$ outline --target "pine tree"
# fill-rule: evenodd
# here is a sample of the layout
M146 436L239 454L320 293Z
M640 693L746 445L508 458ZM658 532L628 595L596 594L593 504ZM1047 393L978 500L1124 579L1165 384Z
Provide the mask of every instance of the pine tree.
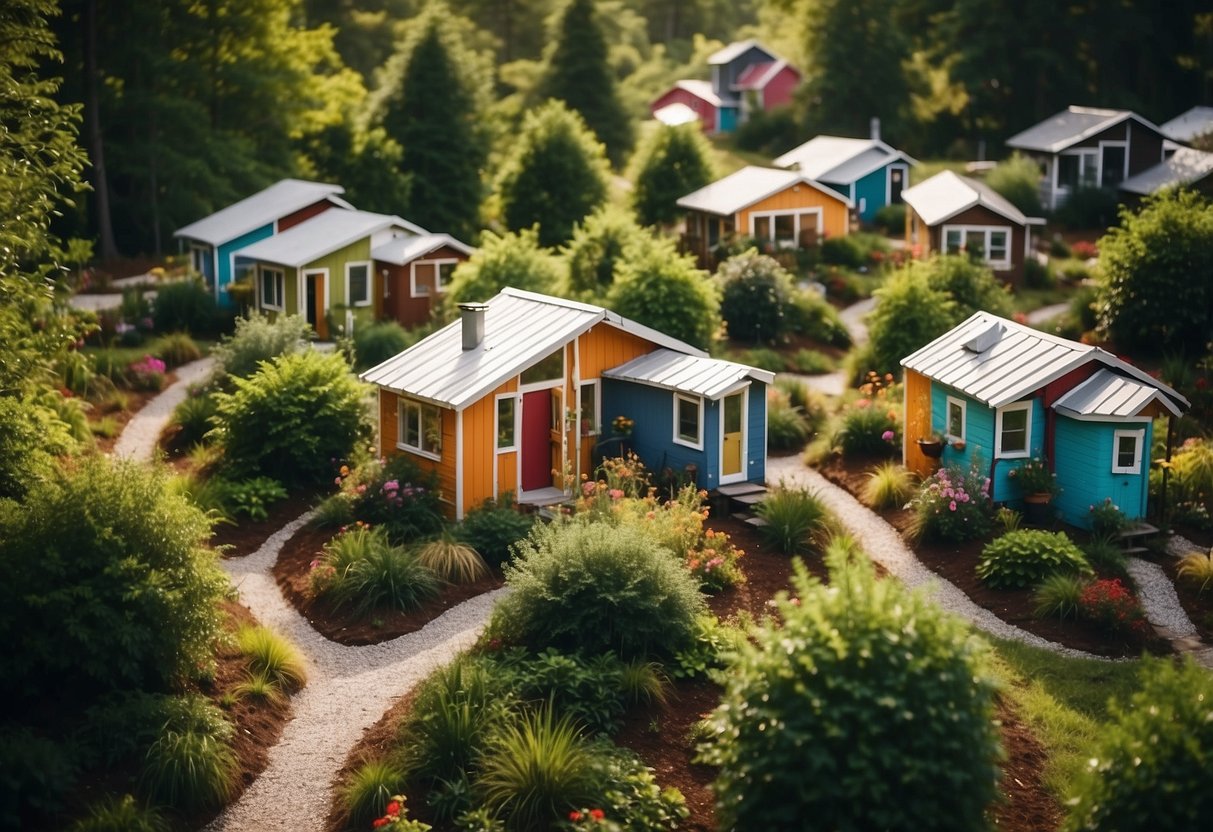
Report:
M709 156L709 147L697 123L675 127L659 127L637 153L640 161L632 198L639 222L645 225L672 224L681 213L676 204L677 199L706 185L713 179Z
M620 99L608 59L607 45L603 32L595 18L595 0L571 0L560 22L558 39L549 60L548 72L541 87L546 97L560 100L579 113L589 127L606 147L611 163L618 165L632 147L633 139L631 122Z

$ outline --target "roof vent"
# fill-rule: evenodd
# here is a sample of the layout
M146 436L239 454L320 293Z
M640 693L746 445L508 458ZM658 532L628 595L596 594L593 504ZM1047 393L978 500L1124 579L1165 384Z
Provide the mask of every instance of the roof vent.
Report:
M485 312L489 305L481 303L463 303L458 305L461 312L462 330L462 349L466 351L476 349L482 342L484 338L484 330Z
M1003 323L995 321L979 331L961 345L966 349L975 353L981 353L998 343L1004 331Z

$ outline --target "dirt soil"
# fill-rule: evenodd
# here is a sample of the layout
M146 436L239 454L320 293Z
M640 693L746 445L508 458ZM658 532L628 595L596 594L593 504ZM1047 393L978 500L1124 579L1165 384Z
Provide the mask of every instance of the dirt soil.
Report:
M246 556L256 551L275 532L310 509L320 498L314 491L304 490L290 495L285 499L275 503L269 508L265 520L254 520L242 516L234 523L220 523L214 527L210 545L217 549L223 557L230 558Z

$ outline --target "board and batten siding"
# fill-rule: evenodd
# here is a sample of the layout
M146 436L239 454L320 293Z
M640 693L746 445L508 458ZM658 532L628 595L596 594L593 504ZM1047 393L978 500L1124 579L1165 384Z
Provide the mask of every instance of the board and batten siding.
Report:
M274 235L274 227L272 223L260 227L233 239L221 244L218 248L217 257L218 274L216 280L218 300L221 304L231 305L230 296L227 292L227 288L235 278L235 252Z
M748 411L745 417L747 462L746 481L764 483L767 439L766 431L768 385L756 380L751 380L748 395Z
M932 432L932 382L923 375L907 368L904 372L904 417L903 440L903 465L921 477L929 476L933 470L934 462L922 453L917 444L918 439L928 437Z
M462 510L463 514L486 500L516 489L517 451L497 453L496 442L496 403L498 394L513 394L517 392L517 378L507 381L491 393L464 409L462 414L464 443L463 448L463 495Z
M1052 504L1065 522L1084 528L1090 528L1090 506L1109 497L1130 520L1145 517L1150 448L1152 439L1152 425L1149 421L1133 423L1083 421L1060 416L1056 419L1055 447L1063 464L1056 466L1057 481L1061 490ZM1140 474L1112 474L1114 434L1117 430L1144 430Z
M855 205L855 209L861 220L865 222L872 222L877 212L886 205L888 196L888 165L884 165L862 177L854 183L854 192L852 198Z
M442 445L441 458L437 461L410 452L398 447L398 404L401 397L393 392L379 388L379 420L380 430L379 445L381 457L387 459L404 454L408 455L422 470L436 474L444 512L450 517L455 516L456 478L456 412L444 408L440 409L442 420Z
M713 489L718 483L719 453L718 444L719 402L704 401L703 451L673 442L673 412L674 393L669 390L608 378L603 380L604 407L609 407L611 413L627 415L636 421L628 443L648 469L657 477L666 467L681 473L689 463L697 467L697 485L702 488Z

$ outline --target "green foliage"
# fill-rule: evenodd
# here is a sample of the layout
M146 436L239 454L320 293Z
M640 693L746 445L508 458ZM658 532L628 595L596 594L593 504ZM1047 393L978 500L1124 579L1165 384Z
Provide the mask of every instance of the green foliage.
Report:
M633 163L636 169L632 199L632 204L640 224L654 226L669 226L681 218L682 213L676 204L678 199L710 183L714 178L711 162L711 147L696 123L673 127L661 125L651 132L636 153Z
M200 723L166 724L147 752L140 779L140 790L160 804L188 810L218 807L235 793L239 763L230 743L234 728L217 713Z
M217 312L214 296L201 280L188 279L164 284L158 288L152 307L152 314L155 330L161 333L182 332L194 335L209 334L215 332Z
M1089 564L1097 570L1099 574L1120 578L1125 584L1131 584L1132 580L1127 569L1128 555L1120 541L1094 537L1081 547Z
M844 411L839 430L835 438L836 445L840 447L844 456L889 456L899 447L900 427L889 409L873 403L862 404L864 400L860 400ZM891 439L885 438L890 432L894 435Z
M800 408L791 406L781 397L769 397L767 411L767 448L773 451L790 451L802 448L811 434L811 429Z
M418 561L447 582L459 584L473 583L490 575L489 567L475 549L448 536L443 536L420 547L417 551Z
M705 272L695 267L695 261L691 256L678 254L671 240L657 240L631 256L621 265L609 297L609 307L619 314L700 348L708 346L718 327L718 297Z
M894 274L875 294L880 300L869 317L870 356L871 366L880 371L899 373L901 360L948 330L958 320L955 303L945 291L932 287L923 270L907 269Z
M212 420L217 411L216 401L212 395L204 393L196 393L183 400L173 411L170 424L180 428L173 440L177 447L189 447L205 441L206 436L213 426Z
M367 761L356 769L342 790L340 799L348 827L362 829L369 828L372 822L381 816L392 796L404 790L407 775L400 766L390 760Z
M705 607L697 582L674 557L635 525L611 529L598 523L576 521L554 526L535 526L529 539L515 548L519 558L505 570L512 591L495 609L491 627L535 648L550 646L581 649L591 653L613 651L625 658L668 655L691 642L695 618Z
M567 267L567 286L570 295L593 302L602 300L614 283L617 271L631 247L643 244L650 239L649 235L628 212L608 204L601 207L578 224L562 253Z
M1199 588L1197 593L1202 594L1213 581L1213 549L1209 552L1193 552L1183 557L1178 567L1178 574L1181 579Z
M859 269L867 266L877 259L877 253L882 256L888 251L887 241L877 235L859 233L825 239L821 245L821 258L823 263L842 266L851 269Z
M469 259L456 267L447 291L447 309L453 314L456 303L487 301L502 289L508 287L551 294L563 279L562 264L557 257L540 246L538 232L533 229L525 229L519 232L500 235L487 231L482 235L481 244Z
M329 474L329 458L347 458L358 439L365 434L363 387L351 374L343 356L338 353L324 354L310 350L275 357L250 378L234 378L235 393L215 393L217 407L215 435L224 452L225 465L237 476L266 475L285 482L319 481Z
M79 750L70 744L51 739L24 727L15 726L7 721L0 729L0 806L0 822L7 828L22 829L22 817L28 809L49 814L60 809L62 799L77 776L80 764Z
M268 506L287 497L288 493L282 483L269 477L261 476L239 480L217 479L215 483L221 501L229 515L241 514L255 521L268 519Z
M738 126L733 135L733 140L738 148L771 157L779 155L803 141L803 127L798 123L796 115L791 107L780 107L772 110L757 108L751 111L748 118Z
M147 352L163 360L170 370L201 358L202 353L192 338L184 332L171 332L157 338L147 346Z
M883 463L867 473L868 481L864 488L863 501L876 510L888 510L900 508L905 505L914 494L915 487L912 473L892 461Z
M59 472L28 495L21 512L0 512L0 559L9 566L0 596L0 635L10 640L0 692L10 702L77 696L90 697L113 688L165 687L194 675L212 663L212 648L221 628L218 603L227 590L227 580L214 563L214 555L202 545L211 532L208 519L183 498L166 493L164 475L154 469L92 457L78 463L72 471ZM69 676L79 682L66 689L61 681Z
M1041 530L1027 529L1004 534L984 547L977 568L977 576L990 587L1005 589L1018 589L1036 586L1047 577L1058 574L1091 575L1092 570L1081 550L1062 532L1053 533Z
M813 551L816 538L823 532L829 516L824 506L818 498L806 489L791 489L781 485L778 489L771 491L757 507L756 513L767 522L760 529L761 535L768 543L787 555L807 554Z
M707 614L696 617L694 641L688 648L676 652L671 671L676 678L691 678L705 676L715 671L722 670L726 665L725 657L735 651L746 638L746 632L743 628L730 626L723 623L713 615Z
M421 469L411 457L402 454L391 458L384 465L374 460L358 468L352 476L344 481L343 488L348 494L352 488L351 498L353 517L381 529L393 543L408 544L441 530L443 522L436 475ZM360 485L367 486L361 493L357 493Z
M1040 618L1056 617L1063 619L1077 617L1082 594L1088 580L1075 574L1056 573L1050 575L1039 582L1033 594L1034 610L1036 616Z
M534 523L534 517L521 514L512 507L512 494L506 494L498 501L487 500L467 513L462 521L454 530L455 536L475 549L490 566L499 567L509 559L512 545L526 538Z
M651 768L647 767L633 751L613 746L602 739L591 744L590 748L596 763L597 790L600 796L589 804L602 808L608 819L615 821L624 829L637 830L676 830L682 828L681 822L689 815L682 793L673 788L661 789Z
M1009 158L998 163L986 176L986 184L1010 202L1024 214L1030 217L1040 217L1043 211L1040 201L1038 188L1041 176L1039 165L1030 158L1016 152Z
M380 321L357 327L353 336L355 360L355 369L361 371L375 366L402 352L418 340L395 321Z
M1113 828L1127 832L1164 828L1199 828L1213 809L1213 796L1205 776L1213 743L1213 685L1207 672L1187 658L1178 667L1169 659L1143 659L1139 672L1142 688L1127 701L1112 705L1113 725L1102 733L1062 828L1070 832Z
M715 737L702 756L721 769L714 788L723 829L798 829L808 817L821 829L927 829L969 830L985 828L985 811L997 794L999 743L993 716L995 685L981 667L981 644L964 625L894 580L877 580L871 563L851 545L839 544L827 556L831 580L824 586L799 564L791 582L796 601L782 594L777 603L781 624L756 627L731 664L722 703L711 719Z
M978 311L984 311L1008 318L1013 313L1009 292L1000 284L988 267L967 257L956 255L937 255L925 260L912 262L907 268L925 275L929 286L934 290L946 292L954 303L954 323L958 323Z
M1103 277L1099 291L1098 314L1099 326L1106 330L1121 350L1149 352L1179 351L1192 344L1204 345L1213 326L1213 289L1205 281L1193 279L1193 275L1208 274L1213 265L1213 205L1194 192L1168 192L1147 201L1139 213L1123 212L1120 226L1109 230L1100 242L1100 261Z
M527 114L510 156L504 165L497 185L502 207L502 217L508 230L518 231L538 225L538 243L546 247L561 245L572 238L574 227L606 200L609 170L603 148L595 139L581 117L558 101L552 101Z
M916 513L910 530L911 536L921 539L956 542L980 538L988 532L993 520L994 509L989 494L989 479L975 466L967 470L953 466L939 470L920 485L918 494L910 503Z
M557 717L567 717L587 733L609 735L618 729L620 720L635 690L624 689L625 668L646 665L641 661L628 666L611 652L593 656L583 653L564 653L550 648L529 656L521 648L494 654L487 671L496 683L524 702L547 703Z
M286 691L291 692L302 688L307 682L306 663L298 648L283 636L264 626L249 626L240 628L236 635L238 647L248 662L252 673L262 674Z
M787 330L790 334L801 335L829 345L844 348L851 346L851 338L836 309L815 291L794 290L791 297L791 302L785 311Z
M787 310L793 289L791 275L773 258L758 253L756 249L750 249L743 253L729 258L719 266L716 277L721 289L720 311L732 339L760 343L775 343L788 331Z
M1132 523L1113 501L1111 496L1102 501L1091 505L1089 512L1092 534L1097 537L1107 539L1114 539Z
M312 588L317 594L330 599L337 608L351 608L357 615L366 616L378 609L414 610L440 593L441 582L437 575L419 562L417 556L403 547L391 544L381 528L368 529L360 526L341 533L325 545L323 552L312 572Z
M133 795L128 794L120 798L109 796L90 806L86 815L75 822L70 828L71 832L167 832L170 826L155 808L138 803Z
M549 56L546 75L540 86L542 94L546 97L564 102L570 110L577 112L606 149L612 163L618 165L631 149L633 140L632 122L617 93L614 73L608 61L607 41L596 14L594 0L571 0L564 9L555 38L555 47Z
M905 232L907 210L904 203L892 203L881 207L876 212L873 219L873 225L888 235L901 238Z
M51 411L30 399L0 396L0 423L5 427L0 433L0 498L22 499L29 489L52 475L56 467L55 458L76 448L77 444L62 421L58 420Z
M267 362L281 355L293 353L304 347L311 336L311 330L303 316L280 315L272 322L264 314L248 318L237 319L234 333L229 337L224 338L215 348L212 354L216 362L214 380L219 381L250 377L258 371L261 362Z

